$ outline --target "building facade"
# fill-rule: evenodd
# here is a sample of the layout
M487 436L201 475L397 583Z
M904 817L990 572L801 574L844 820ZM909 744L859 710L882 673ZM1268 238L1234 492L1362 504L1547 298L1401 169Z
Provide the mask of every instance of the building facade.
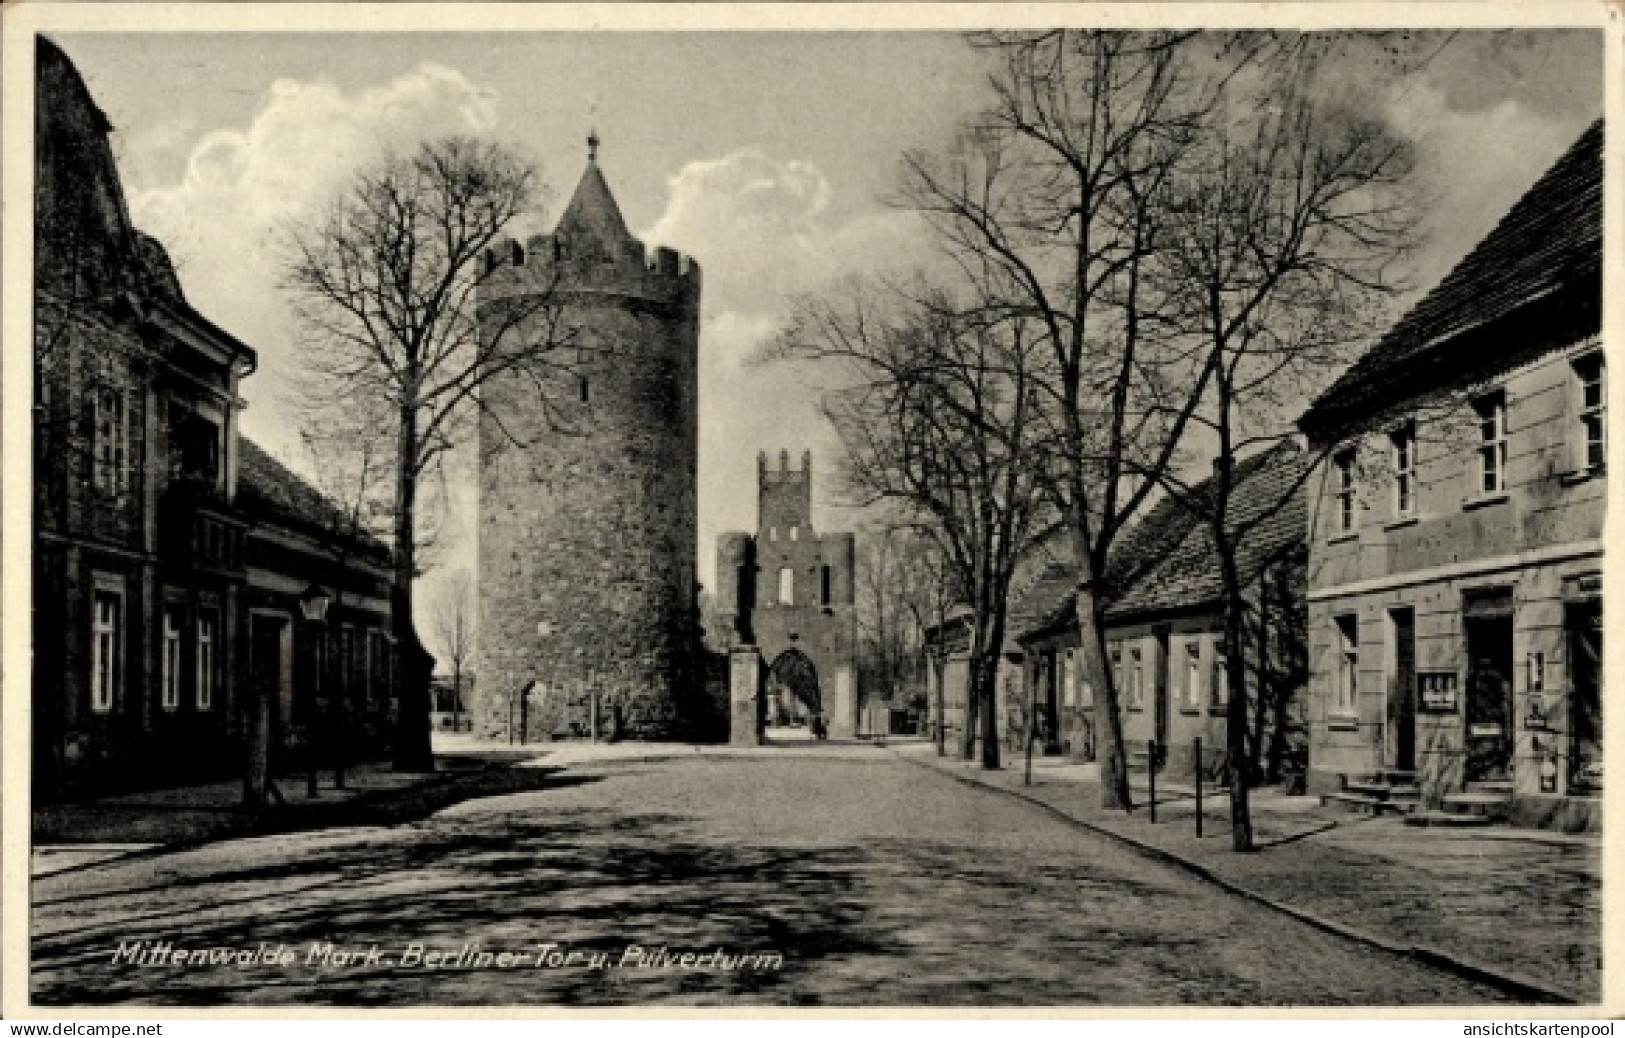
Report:
M236 680L247 701L259 696L268 699L273 771L379 759L388 753L398 714L398 662L391 622L394 606L394 577L389 549L347 512L247 438L239 438L241 461L237 505L249 520L239 639L242 646Z
M1606 361L1601 341L1602 127L1600 121L1520 200L1495 229L1308 410L1299 424L1328 459L1318 473L1310 516L1311 782L1324 792L1385 770L1415 776L1425 806L1450 806L1452 797L1501 795L1514 821L1576 830L1600 825L1602 656L1601 577L1606 488Z
M1105 638L1112 685L1117 690L1123 737L1131 765L1152 766L1151 743L1157 746L1156 766L1174 777L1194 774L1198 739L1203 769L1213 769L1226 754L1226 718L1230 701L1225 654L1225 605L1220 563L1208 522L1170 496L1161 501L1127 532L1108 569ZM1304 553L1306 459L1295 449L1281 449L1240 462L1231 508L1245 602L1242 620L1248 677L1250 746L1256 744L1261 777L1272 780L1303 756L1302 703L1306 575ZM1071 580L1051 580L1035 589L1059 599L1020 633L1026 701L1035 705L1039 730L1055 749L1085 760L1095 760L1101 744L1097 698L1085 678ZM1019 700L1011 705L1018 716L1027 711ZM1208 483L1192 489L1199 496Z
M268 473L265 456L237 434L243 379L254 369L256 353L190 305L163 246L131 225L109 142L110 126L65 52L43 37L37 45L33 564L33 786L36 797L125 790L244 772L249 708L257 692L274 697L273 746L288 751L306 737L294 724L299 704L292 637L298 597L319 579L344 588L362 562L337 544L332 528L312 518L328 505L308 486L288 497L291 472ZM303 538L302 548L287 552L289 538ZM337 569L315 559L338 554Z
M488 329L503 307L538 305L513 335L561 338L555 373L539 395L527 372L494 377L482 390L478 574L479 599L475 729L497 737L507 732L515 705L542 737L588 734L597 722L629 737L668 738L687 735L702 691L696 578L699 265L666 248L649 250L631 235L598 165L594 136L587 169L553 233L496 248L479 303Z
M832 737L851 738L859 732L856 675L857 629L855 602L856 544L853 533L819 533L812 524L812 472L810 452L804 452L800 470L790 468L788 452L781 452L776 469L763 451L758 458L758 525L756 533L730 532L719 535L717 562L717 612L730 649L744 645L756 646L765 666L764 723L806 723L812 715L822 714Z

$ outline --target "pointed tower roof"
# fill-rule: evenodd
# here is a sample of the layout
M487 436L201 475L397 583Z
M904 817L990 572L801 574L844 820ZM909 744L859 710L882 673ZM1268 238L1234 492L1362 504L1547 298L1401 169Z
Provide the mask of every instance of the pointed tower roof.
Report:
M632 236L596 160L599 138L594 130L588 138L589 153L587 166L577 187L556 228L556 233L569 236L590 235L607 244L629 240Z

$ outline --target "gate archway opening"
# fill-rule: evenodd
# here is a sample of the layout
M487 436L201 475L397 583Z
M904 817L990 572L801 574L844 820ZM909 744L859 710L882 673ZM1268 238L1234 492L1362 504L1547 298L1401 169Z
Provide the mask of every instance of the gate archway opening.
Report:
M768 727L808 726L812 718L823 711L817 669L810 659L798 649L788 649L777 657L769 669L764 691L765 722Z

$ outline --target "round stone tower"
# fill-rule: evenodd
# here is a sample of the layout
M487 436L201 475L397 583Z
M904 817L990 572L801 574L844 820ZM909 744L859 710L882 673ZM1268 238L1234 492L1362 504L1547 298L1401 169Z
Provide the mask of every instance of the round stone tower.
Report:
M476 729L500 737L524 729L532 739L600 730L635 738L672 738L687 734L690 707L698 695L696 590L698 327L701 275L697 264L666 248L648 250L630 234L597 163L597 136L589 138L589 164L553 233L495 247L481 301L482 324L491 331L503 306L527 309L550 293L555 306L541 307L513 332L522 341L563 341L540 381L531 372L492 379L482 391L478 558L479 638L474 705Z

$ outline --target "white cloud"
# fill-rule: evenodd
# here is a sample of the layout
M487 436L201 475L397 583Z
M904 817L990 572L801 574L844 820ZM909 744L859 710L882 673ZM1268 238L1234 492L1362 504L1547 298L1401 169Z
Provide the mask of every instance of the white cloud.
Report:
M284 453L293 446L293 431L277 418L293 360L291 323L277 288L280 236L290 223L309 214L359 166L390 149L402 150L423 139L451 132L480 132L494 127L493 100L455 69L427 63L376 86L349 93L326 81L277 80L247 128L214 129L197 138L176 181L168 183L142 183L152 164L140 160L128 171L132 217L138 226L162 240L173 255L189 298L199 309L258 349L262 363L244 391L255 404L245 417L245 429Z
M808 365L752 364L751 359L782 326L788 304L798 295L828 290L842 278L914 266L924 241L913 216L865 207L844 220L834 213L835 188L817 166L797 159L778 159L751 148L719 158L689 163L668 180L668 205L643 239L675 247L699 259L705 275L700 367L700 544L702 576L709 584L717 534L728 529L752 529L756 520L756 452L789 450L795 460L808 448L814 453L815 522L833 529L846 521L827 507L840 443L817 409L825 387L820 371Z

